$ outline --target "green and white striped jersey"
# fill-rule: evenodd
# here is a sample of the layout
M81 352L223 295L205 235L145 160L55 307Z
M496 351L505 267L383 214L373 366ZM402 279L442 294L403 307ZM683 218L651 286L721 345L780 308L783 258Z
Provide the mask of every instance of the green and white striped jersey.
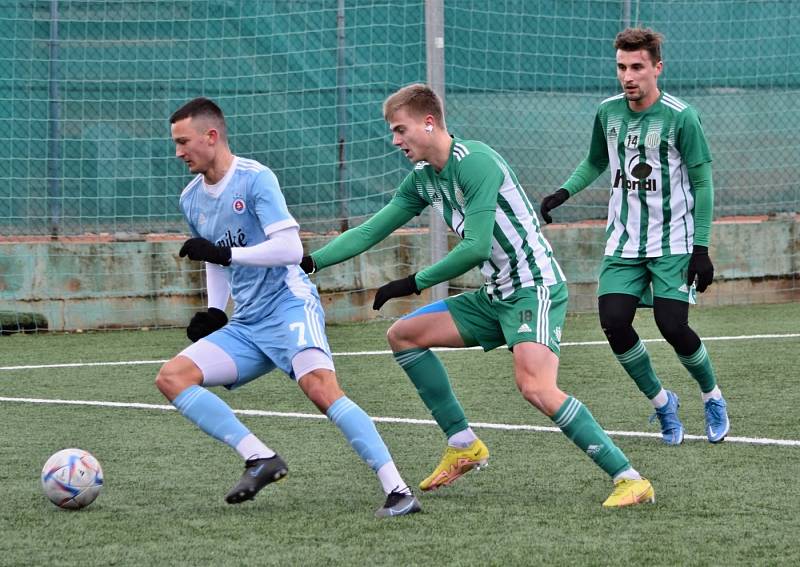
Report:
M699 117L693 107L663 90L657 102L642 112L632 112L623 93L603 100L597 111L588 160L599 172L610 166L611 182L606 235L605 255L626 258L640 258L689 253L692 249L695 228L693 214L695 194L689 179L688 168L712 161L711 156ZM583 188L574 173L564 186L572 195Z
M489 293L505 299L518 289L535 286L551 286L565 281L565 277L553 254L551 246L541 233L539 222L531 204L512 170L500 155L484 143L453 138L451 154L444 168L439 173L428 162L420 161L399 187L391 202L417 215L429 204L440 213L448 226L463 240L465 217L475 212L495 211L495 220L492 232L491 257L480 266Z

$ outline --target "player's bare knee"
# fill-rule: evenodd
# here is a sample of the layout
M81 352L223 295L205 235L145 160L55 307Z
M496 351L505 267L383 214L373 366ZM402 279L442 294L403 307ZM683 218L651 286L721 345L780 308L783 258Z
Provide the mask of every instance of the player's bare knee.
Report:
M335 401L344 395L344 393L339 386L334 372L330 370L319 368L311 371L300 377L299 384L302 390L311 402L324 413Z
M517 379L517 387L523 397L530 403L539 409L541 409L544 397L547 395L541 385L532 380L521 380Z
M157 375L155 380L155 384L159 391L168 398L172 399L189 386L199 384L201 380L196 380L188 370L185 363L176 357L168 361L162 366Z
M155 386L163 393L165 389L169 387L173 383L175 375L174 369L173 358L162 365L155 379Z
M414 336L411 332L407 321L402 319L395 322L387 331L387 340L392 350L396 351L410 348L414 348L418 346L414 340Z
M395 349L397 345L400 338L400 331L396 328L398 322L396 322L387 330L386 335L387 341L392 349Z
M537 384L522 384L518 383L518 388L525 399L538 410L544 414L552 417L558 410L566 398L566 394L556 387L550 386L544 386Z

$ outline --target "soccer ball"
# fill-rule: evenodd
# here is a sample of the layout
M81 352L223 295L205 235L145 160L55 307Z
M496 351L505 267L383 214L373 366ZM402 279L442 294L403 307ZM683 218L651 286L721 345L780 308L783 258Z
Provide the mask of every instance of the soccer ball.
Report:
M79 509L89 505L95 500L103 486L103 473L100 464L89 452L74 448L69 448L58 451L47 460L42 470L41 477L42 486L45 494L57 507L68 509Z

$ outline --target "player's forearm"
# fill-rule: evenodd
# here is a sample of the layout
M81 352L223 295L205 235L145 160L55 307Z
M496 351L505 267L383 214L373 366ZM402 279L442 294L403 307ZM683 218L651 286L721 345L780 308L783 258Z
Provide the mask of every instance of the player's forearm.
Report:
M260 267L271 267L298 264L302 258L303 250L297 227L291 227L270 234L269 239L257 245L246 247L235 247L231 249L231 264L240 265Z
M390 203L361 225L343 233L320 249L310 254L317 270L339 263L358 255L367 250L384 239L395 230L410 220L414 215L402 208Z
M572 196L589 186L595 180L600 176L607 166L607 159L605 162L591 159L591 157L587 157L581 162L566 182L562 184L562 188L566 189Z
M713 206L714 198L711 162L707 162L688 169L689 178L695 194L694 208L693 213L695 227L694 244L708 247L710 244L710 238L713 215Z
M226 276L224 267L216 264L205 263L206 271L207 292L208 300L208 307L219 309L224 311L227 305L230 294L230 286Z
M495 220L495 211L484 211L466 217L464 238L456 247L441 260L416 274L415 282L419 291L452 279L461 275L490 258L492 243L492 231Z

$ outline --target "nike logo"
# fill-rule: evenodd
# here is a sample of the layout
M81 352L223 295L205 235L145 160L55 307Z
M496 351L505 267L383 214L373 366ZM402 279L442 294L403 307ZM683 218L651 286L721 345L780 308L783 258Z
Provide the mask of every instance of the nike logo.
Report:
M265 465L261 463L257 468L250 470L248 474L252 477L257 477Z
M399 509L397 508L391 508L389 509L390 515L394 516L395 515L402 515L406 513L414 504L414 503L413 499L411 502L404 507Z

